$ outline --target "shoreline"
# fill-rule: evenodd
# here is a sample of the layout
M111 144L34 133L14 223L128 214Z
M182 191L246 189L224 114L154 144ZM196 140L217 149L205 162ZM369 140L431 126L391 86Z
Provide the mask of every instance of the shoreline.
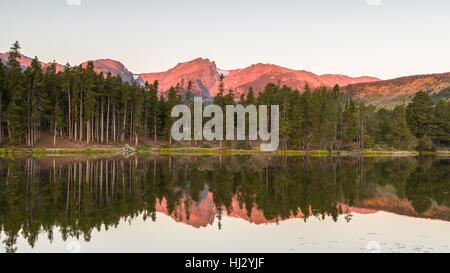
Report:
M158 154L213 155L259 155L304 156L313 156L317 157L324 156L328 156L357 157L362 156L367 157L374 156L378 157L387 156L450 156L450 151L442 150L435 152L401 151L391 151L387 150L379 151L372 150L352 151L344 150L340 151L316 150L304 151L306 150L279 150L271 152L256 150L218 149L220 148L197 148L193 147L185 148L161 148L139 147L135 148L127 146L128 147L100 148L66 149L62 148L36 148L32 149L20 148L0 148L0 157L23 156L27 155L36 156L62 156L83 155L87 156L96 155L126 155L133 154L142 155L155 153Z

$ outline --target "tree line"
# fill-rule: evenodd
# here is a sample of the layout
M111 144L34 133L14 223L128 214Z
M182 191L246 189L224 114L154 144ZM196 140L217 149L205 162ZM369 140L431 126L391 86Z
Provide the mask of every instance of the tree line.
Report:
M170 116L173 106L182 103L192 106L193 96L193 84L183 80L163 95L158 91L158 81L141 86L135 82L123 82L120 76L95 72L93 63L89 62L86 67L66 65L64 71L57 73L55 63L44 70L36 57L25 70L19 63L21 56L19 43L15 42L10 50L9 59L6 65L0 62L0 143L7 145L16 145L25 143L30 148L38 146L42 131L52 133L54 146L58 137L65 137L74 142L107 144L112 143L153 144L172 143L170 133L173 120ZM331 89L322 87L312 91L307 84L303 92L278 84L270 83L257 95L251 87L246 94L236 97L233 90L225 91L222 76L218 93L214 98L214 103L221 106L239 103L245 105L280 105L280 149L326 149L331 150L385 148L433 150L438 146L450 144L450 102L444 98L434 103L431 97L425 92L418 92L408 106L400 106L392 110L365 104L346 97L337 85ZM226 147L243 148L251 148L251 143L244 141L237 141L236 143L225 142ZM201 145L196 142L190 145Z

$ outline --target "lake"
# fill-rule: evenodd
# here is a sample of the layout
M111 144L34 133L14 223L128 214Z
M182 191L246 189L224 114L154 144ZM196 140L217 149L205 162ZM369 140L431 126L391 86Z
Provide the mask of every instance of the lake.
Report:
M450 252L450 157L332 157L244 155L154 155L138 156L0 158L0 252L259 252Z

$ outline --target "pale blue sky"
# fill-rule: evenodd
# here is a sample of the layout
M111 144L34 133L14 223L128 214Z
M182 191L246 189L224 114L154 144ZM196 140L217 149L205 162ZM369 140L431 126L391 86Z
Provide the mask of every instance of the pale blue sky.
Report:
M121 61L134 73L165 71L180 62L200 57L213 59L219 68L226 69L241 68L259 62L276 64L295 69L305 69L318 74L331 73L347 74L352 76L369 75L385 79L406 75L450 71L450 0L279 0L275 1L259 0L198 0L182 1L168 0L162 1L124 0L0 0L0 52L7 51L13 41L20 40L25 55L36 56L45 61L69 62L74 65L89 59L109 58ZM68 5L68 2L79 2L81 5Z

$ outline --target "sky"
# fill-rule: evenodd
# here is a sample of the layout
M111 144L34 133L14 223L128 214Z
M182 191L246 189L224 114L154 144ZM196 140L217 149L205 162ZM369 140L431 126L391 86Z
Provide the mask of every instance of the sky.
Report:
M215 61L218 67L225 70L245 67L257 63L270 63L294 69L306 70L319 74L329 73L356 76L368 75L386 79L417 74L450 72L450 19L450 0L302 0L188 0L47 0L0 0L0 52L6 52L14 41L19 40L24 54L46 62L53 61L75 65L87 60L108 58L120 61L133 73L143 73L165 71L178 63L201 57Z

